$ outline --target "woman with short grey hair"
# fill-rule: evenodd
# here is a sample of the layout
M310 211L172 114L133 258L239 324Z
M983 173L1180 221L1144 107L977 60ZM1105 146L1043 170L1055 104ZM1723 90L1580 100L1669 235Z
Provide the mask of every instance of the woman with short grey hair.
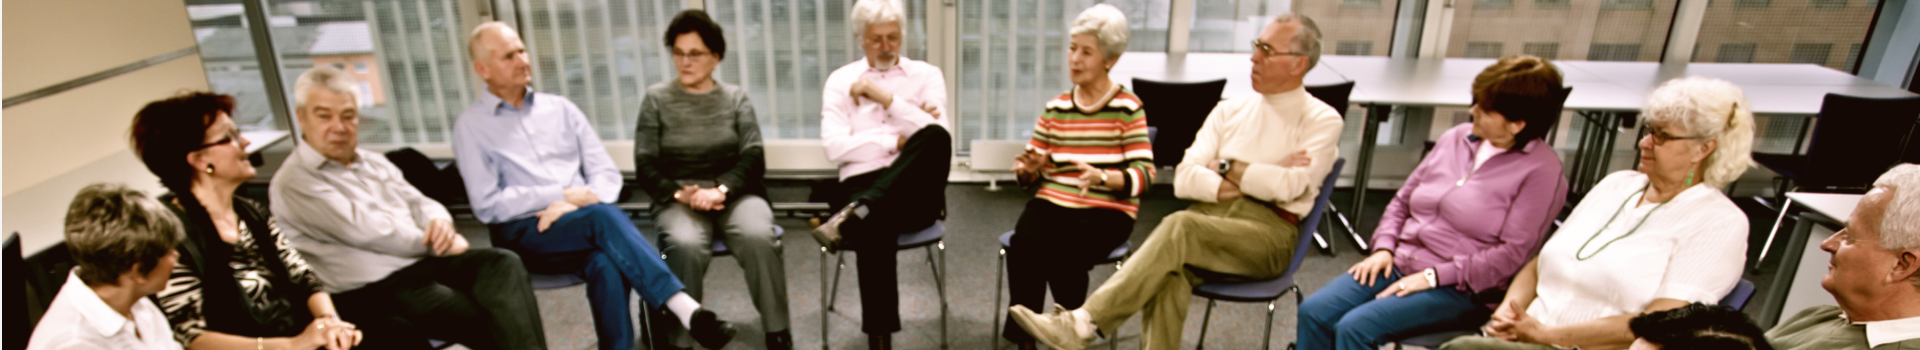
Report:
M1007 252L1010 305L1040 310L1050 287L1057 304L1069 310L1083 305L1088 288L1087 271L1130 237L1139 207L1139 196L1151 186L1155 174L1146 118L1139 98L1107 76L1128 45L1129 31L1125 16L1110 4L1098 4L1082 12L1071 26L1067 58L1074 87L1046 102L1024 154L1016 159L1015 173L1023 186L1040 187L1018 220ZM1005 338L1023 349L1037 349L1036 339L1015 323L1010 313L1005 325Z
M145 194L118 184L99 183L83 188L71 202L65 222L65 244L76 265L31 335L27 349L77 349L81 348L159 350L178 350L182 347L174 340L166 315L148 296L164 290L179 254L174 248L184 237L181 224L169 210ZM92 327L102 320L118 320L113 329Z

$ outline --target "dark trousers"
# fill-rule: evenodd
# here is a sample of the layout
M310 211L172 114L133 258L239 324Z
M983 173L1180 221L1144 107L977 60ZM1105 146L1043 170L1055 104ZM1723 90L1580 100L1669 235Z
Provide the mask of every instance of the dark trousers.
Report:
M910 136L896 159L889 167L852 177L840 182L846 195L843 200L830 204L837 209L853 202L862 202L869 210L868 215L861 219L849 220L841 226L846 247L859 255L856 261L862 308L862 330L871 335L889 334L901 330L899 312L896 268L898 235L925 229L939 220L945 208L944 193L950 169L952 137L944 128L937 125L928 125Z
M624 212L611 204L593 204L564 215L544 232L537 231L538 218L529 218L490 226L495 244L517 251L523 256L527 270L535 273L556 274L566 273L577 274L587 281L588 297L601 350L633 350L635 335L632 311L628 309L630 291L639 293L648 308L661 308L667 299L683 289L683 285L669 269L657 250L641 236L637 228Z
M344 320L358 324L362 320L385 325L399 325L418 336L450 341L475 349L546 349L546 340L537 305L526 271L517 255L511 251L495 248L477 248L457 256L425 258L380 280L355 290L334 295ZM424 338L408 343L424 345Z
M1075 209L1062 207L1048 200L1035 198L1029 201L1017 222L1011 248L1007 252L1010 305L1020 305L1036 311L1045 310L1045 295L1050 288L1056 303L1067 309L1079 308L1085 302L1089 284L1087 273L1094 264L1102 260L1131 235L1135 219L1124 212L1108 209ZM1014 322L1009 314L1003 328L1004 338L1016 343L1034 342L1033 338Z

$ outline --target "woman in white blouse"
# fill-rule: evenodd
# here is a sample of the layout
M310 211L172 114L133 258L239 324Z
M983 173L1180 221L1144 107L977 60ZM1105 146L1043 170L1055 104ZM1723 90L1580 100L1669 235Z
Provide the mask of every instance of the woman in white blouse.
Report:
M1716 303L1738 283L1744 262L1748 219L1719 189L1748 169L1753 126L1750 104L1736 85L1720 80L1690 77L1665 83L1650 96L1643 113L1648 133L1637 142L1641 155L1638 171L1622 171L1609 175L1589 192L1537 256L1516 275L1505 297L1484 329L1487 336L1455 339L1441 349L1550 349L1559 348L1606 349L1627 348L1634 340L1627 321L1641 313L1678 308L1693 302Z

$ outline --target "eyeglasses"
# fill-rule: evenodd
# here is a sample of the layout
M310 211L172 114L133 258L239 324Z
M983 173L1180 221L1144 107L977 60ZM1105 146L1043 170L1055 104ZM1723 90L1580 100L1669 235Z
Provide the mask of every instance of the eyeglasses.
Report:
M201 145L199 148L195 149L195 151L202 150L213 147L218 146L231 144L238 145L240 139L241 141L241 135L239 129L230 129L222 138L214 142Z
M689 52L683 52L676 50L672 50L671 54L674 59L678 60L682 59L691 60L703 60L712 56L712 52L698 50Z
M876 35L868 36L863 36L862 40L869 45L878 45L884 43L900 44L903 40L902 36L898 34L892 34L894 35L880 36Z
M1703 136L1675 136L1659 129L1650 127L1647 136L1651 138L1652 144L1655 146L1659 146L1663 145L1669 141L1676 140L1701 140L1707 138Z
M1294 51L1276 51L1273 46L1255 39L1251 43L1253 47L1257 52L1261 52L1270 57L1284 55L1305 55L1305 53Z

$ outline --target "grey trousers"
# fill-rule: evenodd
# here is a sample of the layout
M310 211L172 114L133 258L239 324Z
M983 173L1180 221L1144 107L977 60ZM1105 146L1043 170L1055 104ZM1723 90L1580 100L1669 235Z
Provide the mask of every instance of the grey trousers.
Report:
M1513 342L1482 336L1463 336L1452 340L1442 345L1439 350L1559 350L1559 348L1549 345Z
M683 291L696 300L702 300L705 275L712 258L712 243L716 236L723 241L744 271L747 288L767 332L780 332L789 329L789 316L787 287L781 246L773 234L773 214L767 201L759 196L745 195L727 202L722 210L711 212L699 212L683 204L673 202L655 212L655 219L667 265L685 286ZM693 343L687 332L675 323L667 323L673 327L671 338L675 346L690 347Z

